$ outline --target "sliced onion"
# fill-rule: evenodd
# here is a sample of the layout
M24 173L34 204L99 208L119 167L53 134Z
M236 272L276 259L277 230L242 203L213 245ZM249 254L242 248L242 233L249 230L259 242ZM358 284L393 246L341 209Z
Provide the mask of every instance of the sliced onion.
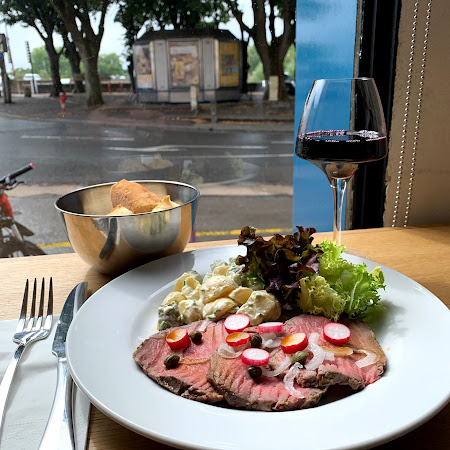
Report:
M318 333L311 333L309 338L309 342L306 350L313 353L313 358L304 366L308 370L316 370L324 361L326 356L326 352L317 344L319 336ZM334 354L333 357L334 359Z
M242 354L242 350L238 351L235 351L235 349L224 342L219 345L219 346L217 350L218 354L222 357L228 359L233 359L238 357Z
M321 346L324 351L328 353L329 352L333 353L335 357L336 356L341 357L349 356L353 354L353 349L349 347L331 347Z
M274 377L284 372L291 364L291 357L287 355L286 356L283 362L274 370L270 370L264 367L261 367L262 371L262 374L269 377Z
M361 368L372 365L376 363L378 359L376 354L371 352L366 351L361 349L362 350L358 350L358 352L365 353L366 355L365 357L359 360L354 363L360 368Z
M297 362L289 369L288 373L284 376L283 380L285 387L285 388L289 393L291 396L302 399L305 398L301 393L301 392L294 387L294 382L300 370L303 366L299 363Z
M190 365L201 364L206 362L210 360L210 358L208 357L205 357L201 358L184 358L180 359L179 364Z
M206 319L201 321L197 329L198 331L202 332L206 331L208 325L213 322L213 321Z
M259 333L262 339L262 342L263 344L268 341L271 340L275 339L277 337L275 333L265 333L263 334Z
M280 347L282 339L284 339L281 337L274 337L276 338L264 340L266 339L263 338L262 345L263 348L276 348Z

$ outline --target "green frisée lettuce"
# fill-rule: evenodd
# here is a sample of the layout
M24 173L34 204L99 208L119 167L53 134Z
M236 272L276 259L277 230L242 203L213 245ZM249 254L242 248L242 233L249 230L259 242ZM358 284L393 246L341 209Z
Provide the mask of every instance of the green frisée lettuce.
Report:
M319 275L314 275L310 277L305 277L300 280L300 290L297 301L302 311L317 315L322 315L336 322L344 310L346 302L344 298L337 293L329 284L325 278Z
M319 246L323 252L319 257L319 274L324 277L329 285L345 302L343 310L350 318L362 318L367 314L367 309L377 304L380 300L379 289L384 289L384 277L379 267L375 268L372 272L368 272L366 264L354 264L342 258L341 254L346 247L337 245L333 242L325 240Z
M378 267L369 273L365 264L354 264L344 259L341 255L345 247L326 240L318 245L312 246L312 235L316 230L312 228L297 227L298 231L292 235L281 236L277 235L266 241L260 236L256 236L254 227L243 227L238 243L247 247L247 255L237 259L235 263L244 265L243 272L262 280L268 291L276 295L281 304L283 312L288 316L301 312L324 316L336 322L343 313L352 318L364 318L380 299L378 291L384 288L384 279L383 274Z

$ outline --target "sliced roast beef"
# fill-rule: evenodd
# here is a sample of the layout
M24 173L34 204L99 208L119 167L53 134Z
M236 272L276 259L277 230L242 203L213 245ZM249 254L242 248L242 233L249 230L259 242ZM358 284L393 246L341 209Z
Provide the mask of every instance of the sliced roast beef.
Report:
M167 369L163 360L172 352L165 339L167 335L172 329L161 331L151 336L140 345L133 354L134 359L148 376L167 389L174 393L186 398L206 403L215 403L220 401L224 398L210 383L205 376L209 366L209 361L211 356L217 348L225 339L227 334L222 322L216 323L208 323L204 331L204 320L183 326L190 333L202 327L203 337L200 344L191 344L182 354L179 363L175 368Z
M362 321L345 320L341 320L351 329L351 338L345 346L353 350L353 354L346 356L335 356L333 361L325 360L316 370L301 370L297 378L297 383L302 386L309 387L321 387L335 384L348 385L353 389L360 389L378 380L383 372L386 364L386 357L372 330ZM289 320L285 323L283 332L287 334L299 332L304 332L309 336L313 333L319 333L317 344L328 351L342 347L331 344L323 338L322 329L329 321L322 316L300 315ZM359 368L356 362L366 357L368 353L375 363Z
M302 409L315 405L320 399L327 388L303 388L297 387L297 391L301 394L302 398L298 398L289 394L285 387L283 378L262 376L254 380L248 373L248 367L242 362L241 358L224 358L217 352L211 357L210 368L207 374L208 380L222 393L224 398L228 404L236 408L252 410L273 411L284 411Z

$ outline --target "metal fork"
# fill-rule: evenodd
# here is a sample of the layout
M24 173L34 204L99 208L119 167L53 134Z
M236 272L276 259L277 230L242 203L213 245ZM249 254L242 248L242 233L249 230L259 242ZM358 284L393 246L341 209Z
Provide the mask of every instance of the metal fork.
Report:
M44 278L42 281L37 317L36 312L37 280L34 279L31 308L30 309L29 317L27 318L27 311L29 284L28 279L26 282L20 317L13 337L13 341L19 344L16 350L13 354L0 385L0 434L2 429L8 396L13 378L21 357L26 347L37 340L45 339L49 335L51 328L53 316L53 289L52 278L50 278L48 299L47 306L47 313L44 320L44 304L45 282Z

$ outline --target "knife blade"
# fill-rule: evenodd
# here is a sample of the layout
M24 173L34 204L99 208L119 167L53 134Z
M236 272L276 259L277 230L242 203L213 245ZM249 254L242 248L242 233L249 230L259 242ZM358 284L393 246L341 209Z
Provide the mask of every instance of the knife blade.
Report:
M82 305L86 298L87 282L82 282L75 286L67 298L60 315L55 334L52 349L52 353L58 358L57 371L57 383L51 411L39 448L43 450L60 449L75 449L75 443L72 416L72 379L68 370L66 355L66 339L69 328L74 316Z

